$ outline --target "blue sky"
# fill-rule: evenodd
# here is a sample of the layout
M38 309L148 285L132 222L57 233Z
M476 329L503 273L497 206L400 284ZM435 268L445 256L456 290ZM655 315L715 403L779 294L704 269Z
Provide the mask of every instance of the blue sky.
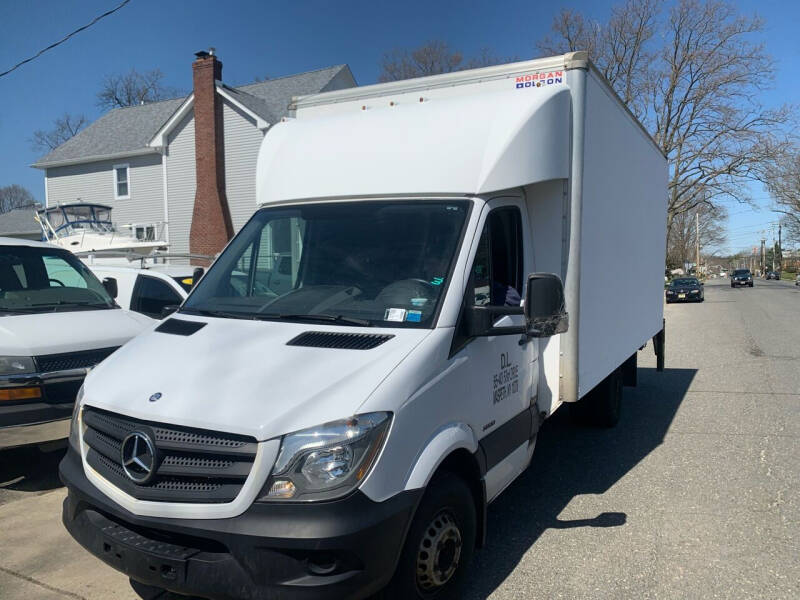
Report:
M214 45L224 65L223 78L230 85L248 84L257 77L285 75L347 62L361 85L376 82L382 53L396 47L412 47L431 39L444 39L468 55L488 46L499 56L533 57L536 41L548 32L553 15L564 7L580 9L596 19L605 20L612 2L604 0L563 2L516 1L417 1L393 2L331 1L273 2L250 0L133 0L124 8L50 52L0 80L0 186L17 183L29 188L40 201L44 198L43 174L27 166L38 158L28 142L35 129L46 129L64 112L83 113L93 120L101 114L95 105L95 95L104 76L135 68L141 71L159 68L166 74L165 84L188 90L191 86L191 62L195 51ZM118 4L120 0L28 0L24 2L5 1L0 8L0 72ZM758 12L767 22L763 41L777 61L778 74L774 89L764 95L763 104L772 105L800 99L800 45L797 31L800 24L800 3L786 0L742 0L736 3L744 13ZM765 192L756 186L752 193L762 208L758 212L740 204L729 206L729 250L756 245L762 231L776 221Z

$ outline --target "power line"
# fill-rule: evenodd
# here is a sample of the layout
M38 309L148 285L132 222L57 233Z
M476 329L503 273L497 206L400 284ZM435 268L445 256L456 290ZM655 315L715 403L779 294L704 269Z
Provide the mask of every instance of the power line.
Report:
M100 15L87 24L73 31L60 40L48 46L32 56L18 63L9 69L1 73L0 72L0 77L7 75L23 65L34 60L46 52L62 44L78 33L87 29L102 19L114 13L130 2L130 0L123 0L123 2L116 7Z

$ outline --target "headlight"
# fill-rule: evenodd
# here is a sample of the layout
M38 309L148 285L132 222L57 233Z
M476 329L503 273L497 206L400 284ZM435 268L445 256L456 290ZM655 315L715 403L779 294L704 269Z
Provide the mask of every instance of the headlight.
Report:
M4 375L27 374L36 372L36 367L32 357L14 356L0 356L0 375Z
M75 451L77 451L80 455L79 430L78 431L79 424L78 416L80 412L80 408L84 395L84 387L82 384L78 391L74 405L73 411L70 424L69 438L69 443Z
M694 294L698 294L699 292L699 290L691 290L690 294L691 293Z
M667 295L673 295L676 293L673 291L669 290L665 293L667 293Z
M355 416L349 419L330 423L284 436L272 473L259 500L264 501L300 501L325 500L343 496L357 487L370 471L384 443L392 416L384 411Z

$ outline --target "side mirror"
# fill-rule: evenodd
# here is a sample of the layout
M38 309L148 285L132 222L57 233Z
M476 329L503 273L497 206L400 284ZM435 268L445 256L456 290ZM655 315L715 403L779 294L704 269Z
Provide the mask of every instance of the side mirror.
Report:
M160 319L164 319L179 309L179 305L167 305L161 308Z
M103 286L109 295L114 299L116 299L118 295L118 286L116 278L111 277L107 277L102 280Z
M528 276L527 292L524 310L527 324L527 334L531 337L547 337L566 332L568 328L568 314L565 309L565 301L562 281L557 275L549 273L535 273Z
M514 306L494 306L487 305L483 306L472 306L467 309L466 317L468 333L469 337L476 337L502 335L521 335L525 334L527 330L527 326L509 326L495 327L494 324L498 317L508 315L519 315L523 314L523 308Z
M204 274L205 270L203 267L197 267L193 270L192 281L192 288L194 288L197 284L200 279Z

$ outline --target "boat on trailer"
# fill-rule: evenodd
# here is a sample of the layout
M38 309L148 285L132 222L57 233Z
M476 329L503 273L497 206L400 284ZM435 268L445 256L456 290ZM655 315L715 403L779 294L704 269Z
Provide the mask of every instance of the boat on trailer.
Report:
M144 256L152 254L157 249L166 249L168 243L162 239L164 223L156 223L121 225L114 224L111 219L112 206L95 203L78 202L67 204L62 204L37 210L36 219L42 229L44 240L62 247L76 254L86 255L95 252L107 253L111 251Z

